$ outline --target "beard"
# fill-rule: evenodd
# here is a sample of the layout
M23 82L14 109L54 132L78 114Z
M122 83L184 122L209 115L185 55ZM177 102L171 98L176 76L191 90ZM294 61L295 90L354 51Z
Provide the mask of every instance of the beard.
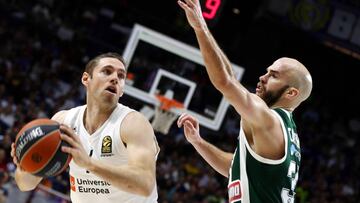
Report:
M269 107L273 106L281 97L282 95L286 90L289 86L288 85L284 85L283 87L278 90L274 91L265 91L263 96L262 97L262 98L264 101L268 106Z

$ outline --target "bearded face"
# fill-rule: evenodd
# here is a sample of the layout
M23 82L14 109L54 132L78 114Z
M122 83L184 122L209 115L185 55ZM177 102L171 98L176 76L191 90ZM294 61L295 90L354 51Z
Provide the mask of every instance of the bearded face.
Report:
M257 91L257 95L263 99L266 104L270 107L274 105L281 97L282 95L289 87L288 85L284 85L284 86L277 90L267 90L264 86L261 93Z

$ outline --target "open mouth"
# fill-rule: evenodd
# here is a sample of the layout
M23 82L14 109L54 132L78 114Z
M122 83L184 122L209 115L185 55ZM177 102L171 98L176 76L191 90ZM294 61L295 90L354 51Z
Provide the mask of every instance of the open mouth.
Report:
M263 88L261 84L259 82L256 87L256 92L259 92L263 90Z
M108 86L110 87L106 88L106 90L114 94L116 94L116 88L112 86Z
M256 88L256 92L259 93L263 91L263 89L259 84Z

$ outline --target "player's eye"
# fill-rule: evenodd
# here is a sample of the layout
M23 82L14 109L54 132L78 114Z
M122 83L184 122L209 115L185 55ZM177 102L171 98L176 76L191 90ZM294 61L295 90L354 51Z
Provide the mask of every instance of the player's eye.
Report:
M111 74L111 70L107 68L106 68L104 69L103 70L104 74L109 75Z
M124 79L125 78L125 74L121 73L119 74L118 75L119 80L120 79Z

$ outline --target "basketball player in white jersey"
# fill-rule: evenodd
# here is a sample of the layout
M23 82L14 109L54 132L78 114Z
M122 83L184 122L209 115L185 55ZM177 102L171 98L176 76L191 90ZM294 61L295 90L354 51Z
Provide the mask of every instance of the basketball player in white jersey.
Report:
M86 105L57 113L51 118L61 124L60 128L62 132L61 138L71 145L67 147L62 147L63 151L72 155L70 166L71 200L75 203L110 203L114 202L131 203L150 203L157 202L157 192L155 171L157 154L159 150L152 127L146 118L140 113L118 103L119 98L123 95L126 73L124 62L121 56L115 53L106 53L96 57L88 63L82 76L82 82L87 92ZM15 175L16 183L22 191L32 190L38 185L42 178L34 176L24 171L18 166ZM18 164L13 152L14 163Z
M217 44L210 32L202 15L199 0L178 0L178 4L185 11L188 22L195 32L204 60L207 72L212 83L234 107L241 117L241 128L235 153L228 153L221 150L201 138L199 131L199 122L193 117L187 114L182 114L178 120L178 126L184 126L184 132L187 139L195 148L200 155L219 173L229 178L228 193L230 203L281 203L293 203L301 158L300 143L296 131L296 126L292 117L292 112L305 100L309 97L312 89L312 81L310 73L301 63L294 59L288 58L280 58L267 68L267 72L261 77L256 89L256 94L250 93L235 77L230 62Z

